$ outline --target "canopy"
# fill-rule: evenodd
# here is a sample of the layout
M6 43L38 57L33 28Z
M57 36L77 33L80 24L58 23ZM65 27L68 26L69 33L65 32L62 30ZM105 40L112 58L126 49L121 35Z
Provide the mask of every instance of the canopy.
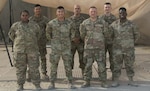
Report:
M7 0L0 0L0 14L1 12L1 11L5 4Z
M140 43L141 42L142 42L150 44L150 42L147 41L150 39L150 30L149 32L150 26L150 18L147 16L150 16L150 0L22 0L29 3L37 4L38 3L44 6L51 7L55 8L60 5L65 7L66 10L73 11L73 8L74 4L77 4L81 6L82 12L82 13L86 13L87 15L89 7L92 6L96 6L98 8L99 12L99 14L103 14L103 4L106 2L111 2L112 4L113 9L112 12L114 14L117 16L118 16L118 9L123 6L124 7L126 7L128 12L128 18L133 21L139 26L141 34L142 35Z

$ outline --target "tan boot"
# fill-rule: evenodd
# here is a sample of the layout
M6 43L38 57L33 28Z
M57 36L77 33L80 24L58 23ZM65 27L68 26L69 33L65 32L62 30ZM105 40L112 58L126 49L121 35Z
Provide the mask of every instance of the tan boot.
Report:
M90 87L90 81L85 81L81 87L82 88Z
M41 84L36 84L35 86L36 90L35 88L36 91L41 91L42 89L40 85Z
M42 74L42 76L41 76L43 81L49 81L49 76L45 73L46 74Z
M23 85L18 85L17 91L23 91L24 90Z
M114 79L111 85L113 87L118 87L120 85L119 82L118 78L114 78Z
M76 88L72 83L72 81L69 81L68 84L68 89L76 89Z
M127 77L129 78L129 82L128 85L136 87L138 87L138 83L137 85L133 80L133 77Z
M109 86L106 81L102 81L101 86L101 87L106 88L110 87Z
M48 89L49 90L55 89L55 82L53 81L51 81L49 86Z

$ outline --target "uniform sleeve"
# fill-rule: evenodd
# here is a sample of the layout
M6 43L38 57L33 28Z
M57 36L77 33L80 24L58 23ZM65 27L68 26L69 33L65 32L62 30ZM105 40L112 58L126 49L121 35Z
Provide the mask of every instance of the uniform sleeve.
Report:
M140 35L138 27L137 27L134 23L133 28L134 40L135 42L139 39Z
M38 24L36 24L36 29L37 27L36 32L37 30L37 37L39 41L40 37L41 39L42 33Z
M9 38L13 41L14 41L15 37L15 29L17 26L17 24L13 24L10 29L8 33Z
M49 40L50 41L52 37L52 26L49 22L46 27L46 34L47 40Z
M110 36L112 39L113 40L115 36L114 29L114 24L112 22L111 26L110 24L108 30L110 34Z
M70 22L71 24L71 41L73 41L75 37L75 27L72 22Z
M86 33L86 29L84 23L84 22L80 24L80 28L79 28L81 39L82 40L84 41Z

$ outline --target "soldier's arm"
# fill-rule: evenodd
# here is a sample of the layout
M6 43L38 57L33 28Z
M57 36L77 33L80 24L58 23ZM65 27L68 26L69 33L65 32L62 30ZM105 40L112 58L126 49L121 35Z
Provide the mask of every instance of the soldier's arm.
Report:
M49 22L46 27L46 34L47 40L49 40L50 41L52 37L52 26Z
M138 27L134 24L133 23L133 27L134 39L135 42L139 39L140 35Z
M13 42L15 38L15 33L16 31L15 30L17 26L17 24L13 24L10 29L8 33L9 38L10 38Z
M40 29L39 25L37 24L35 25L37 29L36 28L37 34L38 41L40 39L42 35L42 31Z
M114 27L112 22L111 26L110 24L108 29L110 29L108 31L110 32L110 36L112 39L113 40L115 35L114 31Z
M81 40L84 41L86 33L86 29L84 23L84 22L80 24L80 28L79 28Z

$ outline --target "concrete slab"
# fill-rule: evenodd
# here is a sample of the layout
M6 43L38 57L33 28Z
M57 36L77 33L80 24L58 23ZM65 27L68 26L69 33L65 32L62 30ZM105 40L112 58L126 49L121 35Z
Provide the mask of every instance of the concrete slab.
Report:
M100 81L98 80L97 67L96 63L93 64L93 76L92 74L93 79L91 79L91 87L87 88L80 88L80 87L83 83L81 72L81 71L79 68L78 56L76 53L75 58L75 67L73 71L73 75L75 79L74 78L74 83L77 88L78 89L71 89L73 90L67 89L67 84L64 80L65 76L65 73L62 58L60 61L58 69L58 79L56 82L56 89L51 91L93 91L91 90L98 91L150 91L150 70L149 72L150 66L150 47L142 47L138 46L140 47L136 47L136 53L135 72L135 80L139 85L139 87L132 87L127 85L128 81L127 80L125 69L122 69L122 74L120 78L120 80L121 86L120 86L116 88L102 88L100 85ZM15 68L10 66L8 57L4 46L2 45L0 45L0 91L16 91L17 87L16 81ZM24 88L26 89L23 91L33 91L34 87L31 83L26 82ZM46 89L49 87L49 82L41 82L41 87L44 89L40 91L50 91ZM50 68L50 64L48 60L50 51L51 51L49 46L47 49L48 50L47 61L48 74L49 76ZM108 78L107 76L109 84L111 84L111 73L110 69L107 70ZM9 45L8 49L9 48L11 56L12 59L12 55L11 48ZM109 68L109 64L108 59L107 62L107 68Z

